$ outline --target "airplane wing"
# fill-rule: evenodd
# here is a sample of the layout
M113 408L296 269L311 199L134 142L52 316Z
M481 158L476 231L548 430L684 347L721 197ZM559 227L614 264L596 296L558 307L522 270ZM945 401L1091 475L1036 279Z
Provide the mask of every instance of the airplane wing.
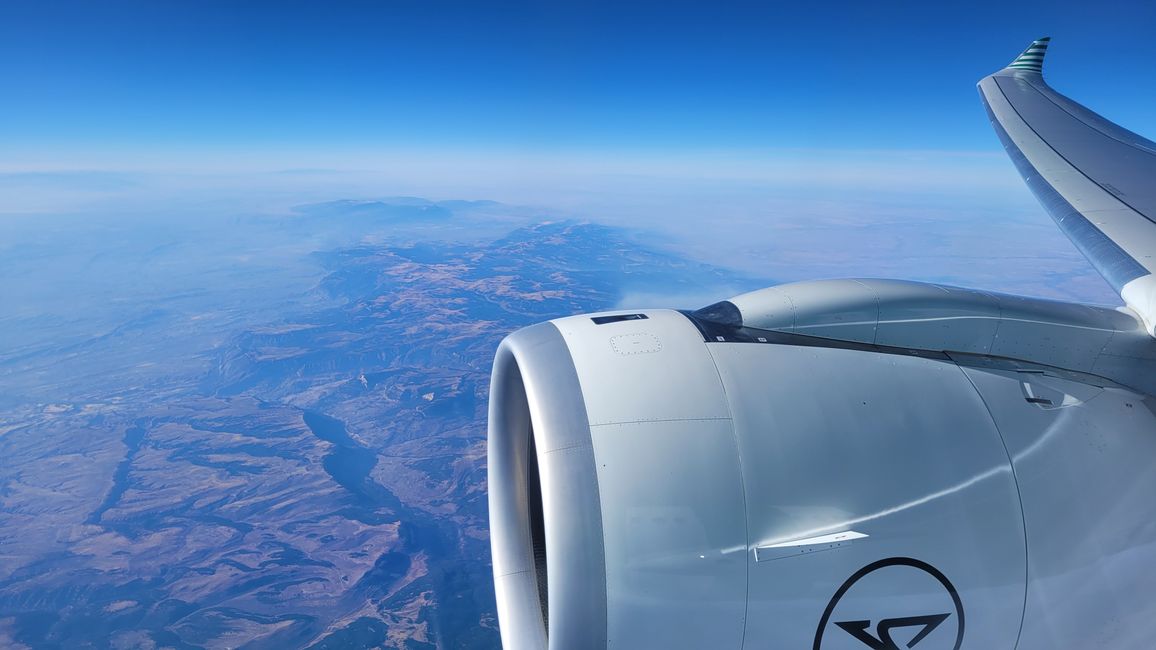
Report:
M1043 39L1005 68L978 84L996 130L1029 186L1067 234L1131 306L1101 307L896 280L853 279L800 282L752 291L692 312L654 309L562 317L511 333L498 347L490 386L486 480L496 608L506 650L649 648L676 650L708 648L963 648L977 648L1101 647L1150 648L1156 621L1131 593L1147 606L1156 583L1156 471L1156 403L1153 254L1156 250L1156 146L1054 92L1042 81Z
M1040 38L1005 68L979 81L978 88L996 133L1026 183L1062 230L1145 323L1150 335L1156 336L1156 216L1156 143L1125 129L1053 90L1043 80L1042 69L1049 38Z

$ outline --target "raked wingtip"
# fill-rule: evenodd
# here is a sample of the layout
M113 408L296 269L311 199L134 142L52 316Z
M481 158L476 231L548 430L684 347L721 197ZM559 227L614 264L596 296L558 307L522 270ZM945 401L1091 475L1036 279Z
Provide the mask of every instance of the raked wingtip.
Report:
M1050 37L1043 37L1032 42L1030 46L1014 60L1005 69L1042 74L1043 63L1045 54L1050 41Z

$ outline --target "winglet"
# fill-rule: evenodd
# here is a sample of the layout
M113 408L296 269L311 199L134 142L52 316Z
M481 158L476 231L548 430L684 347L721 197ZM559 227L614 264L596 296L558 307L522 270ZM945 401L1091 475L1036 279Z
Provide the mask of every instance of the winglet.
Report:
M1022 53L1012 62L1006 68L1012 70L1017 70L1042 74L1042 70L1043 62L1047 47L1050 41L1050 37L1043 37L1036 40Z

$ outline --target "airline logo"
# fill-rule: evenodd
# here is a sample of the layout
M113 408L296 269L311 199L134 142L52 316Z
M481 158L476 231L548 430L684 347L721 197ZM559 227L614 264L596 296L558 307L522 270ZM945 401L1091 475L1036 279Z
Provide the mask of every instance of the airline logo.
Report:
M893 557L872 563L857 571L835 592L821 618L814 641L813 650L960 650L964 635L964 612L962 602L955 588L943 573L928 563L911 558Z

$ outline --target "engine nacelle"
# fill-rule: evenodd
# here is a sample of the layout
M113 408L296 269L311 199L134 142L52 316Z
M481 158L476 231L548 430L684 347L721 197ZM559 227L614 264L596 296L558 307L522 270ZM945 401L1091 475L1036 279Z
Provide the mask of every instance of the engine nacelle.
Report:
M988 358L969 366L940 352L831 340L751 328L673 311L652 310L564 318L516 331L498 349L490 390L489 491L494 574L502 639L505 648L921 648L1094 647L1114 626L1139 635L1156 632L1151 616L1102 605L1130 590L1156 587L1156 536L1149 496L1156 493L1156 422L1143 397L1112 384Z

